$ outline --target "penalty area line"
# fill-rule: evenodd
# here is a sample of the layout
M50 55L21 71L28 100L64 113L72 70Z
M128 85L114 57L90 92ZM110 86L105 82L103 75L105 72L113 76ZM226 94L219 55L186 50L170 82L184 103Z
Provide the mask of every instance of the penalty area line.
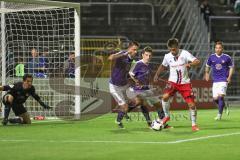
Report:
M163 142L157 141L114 141L96 140L40 140L22 139L0 139L0 142L21 142L42 143L107 143L124 144L176 144L188 142L204 140L209 139L217 138L221 137L225 137L237 135L240 135L240 132L236 132L234 133L220 134L216 135L212 135L200 137L193 138L187 139L178 140L174 141L161 141Z

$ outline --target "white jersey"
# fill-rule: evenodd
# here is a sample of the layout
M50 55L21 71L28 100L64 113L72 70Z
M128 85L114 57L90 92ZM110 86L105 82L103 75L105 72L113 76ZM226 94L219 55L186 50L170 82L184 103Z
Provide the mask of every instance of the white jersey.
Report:
M185 50L181 50L180 48L178 56L174 56L171 52L167 54L165 54L162 64L163 66L171 68L170 69L170 73L169 78L168 80L175 83L181 84L185 84L190 83L190 79L188 75L188 70L186 66L185 66L189 61L192 62L196 59L192 54Z

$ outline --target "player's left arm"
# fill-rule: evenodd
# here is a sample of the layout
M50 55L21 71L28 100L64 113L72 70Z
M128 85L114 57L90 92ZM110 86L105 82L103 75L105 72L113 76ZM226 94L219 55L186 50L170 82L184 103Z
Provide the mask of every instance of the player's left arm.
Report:
M229 75L227 79L228 83L231 83L231 79L234 72L234 67L230 67L229 74Z
M231 58L230 57L228 64L228 65L230 69L229 70L229 74L227 80L228 83L231 83L232 76L234 72L234 65Z
M45 109L50 109L51 107L43 102L39 96L35 91L35 90L34 86L31 92L31 96L37 101L38 101L39 104Z
M189 63L188 63L184 66L191 68L189 67L196 66L200 65L200 60L193 56L191 53L187 52L186 55L187 60L191 62Z
M200 64L200 60L198 59L196 59L194 60L186 65L188 65L188 67L195 66L201 65Z

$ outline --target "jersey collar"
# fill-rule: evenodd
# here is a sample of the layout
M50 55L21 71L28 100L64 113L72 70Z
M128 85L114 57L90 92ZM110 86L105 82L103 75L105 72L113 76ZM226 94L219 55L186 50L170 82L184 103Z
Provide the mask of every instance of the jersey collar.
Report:
M178 59L181 54L182 50L183 49L179 49L179 51L177 55L173 55L172 52L170 52L173 58L177 58Z
M218 57L218 58L222 56L224 54L222 53L221 55L217 55L215 52L216 57Z

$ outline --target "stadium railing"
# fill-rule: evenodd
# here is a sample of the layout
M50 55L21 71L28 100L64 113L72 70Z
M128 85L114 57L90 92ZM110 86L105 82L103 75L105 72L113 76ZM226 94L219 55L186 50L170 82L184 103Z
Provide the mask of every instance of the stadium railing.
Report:
M208 38L208 30L207 26L204 21L203 16L200 11L197 1L191 0L189 1L181 0L176 3L176 7L172 15L169 20L168 25L171 26L172 37L180 37L180 42L185 44L184 48L188 49L191 48L190 44L193 43L195 44L195 50L199 47L207 47L207 48L198 48L201 49L208 49L208 48L208 46L202 44L207 42Z
M154 7L152 3L136 3L130 2L132 3L124 2L120 2L116 3L110 2L90 2L88 3L81 3L81 7L86 7L94 5L107 5L108 9L107 13L108 25L111 25L112 21L112 6L116 5L117 6L123 5L130 6L128 5L139 6L149 6L151 10L151 24L154 25L155 25L155 11Z
M175 6L175 5L177 2L177 0L168 0L170 1L159 0L157 4L156 5L156 6L160 6L160 10L158 11L162 11L162 13L161 18L165 18L168 13L170 13L173 6L174 8Z
M218 39L229 42L239 42L240 38L240 20L240 16L210 16L209 19L209 24L208 28L209 28L208 42L210 43L211 40L218 40Z

